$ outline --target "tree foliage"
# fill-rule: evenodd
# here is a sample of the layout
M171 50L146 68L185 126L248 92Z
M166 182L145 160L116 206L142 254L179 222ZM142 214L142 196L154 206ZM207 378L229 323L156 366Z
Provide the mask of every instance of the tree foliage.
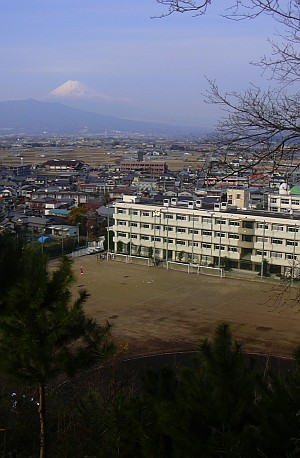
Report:
M300 422L299 418L300 386L300 365L299 350L295 352L293 365L283 372L271 370L268 365L260 368L244 352L240 343L234 341L228 324L222 322L216 329L212 339L201 339L194 363L186 366L178 364L155 369L131 361L128 366L123 364L107 368L102 372L95 371L85 379L81 379L51 396L48 403L51 414L51 456L79 458L86 456L113 458L117 457L158 458L219 458L223 457L236 458L270 457L277 458L299 456ZM11 429L7 437L7 443L15 447L21 437L31 442L30 427L23 426L34 413L34 405L28 398L21 395L13 399L1 397L0 412L3 418L9 418ZM26 456L30 456L30 447L26 444ZM36 425L34 421L31 426L34 433ZM14 444L9 438L14 437Z
M83 305L88 297L87 291L81 290L77 297L73 298L70 287L74 281L71 260L65 257L60 260L57 268L50 269L46 255L40 251L40 247L34 244L23 246L17 266L11 265L9 273L13 281L5 291L1 290L2 310L0 317L0 366L2 373L25 384L38 387L39 391L40 441L40 456L44 458L46 451L46 409L45 404L46 400L45 391L46 384L60 374L74 375L76 371L88 367L96 362L101 362L111 354L113 347L109 339L110 326L107 324L101 327L93 319L86 316L83 310ZM7 265L0 262L0 276L7 269Z
M81 224L86 220L87 216L87 212L86 208L82 207L72 207L74 208L70 209L69 216L68 218L70 223L74 225Z

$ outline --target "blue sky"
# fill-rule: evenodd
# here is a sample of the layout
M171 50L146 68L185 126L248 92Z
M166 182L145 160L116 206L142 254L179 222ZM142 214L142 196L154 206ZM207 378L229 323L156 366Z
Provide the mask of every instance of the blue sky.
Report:
M215 0L204 17L193 18L189 15L175 15L162 19L152 19L164 10L153 0L2 0L0 4L0 53L1 61L0 84L0 101L41 98L67 80L79 80L96 90L116 99L129 99L131 107L136 107L145 118L180 119L204 125L211 125L216 122L220 114L216 108L203 103L203 94L207 88L206 77L217 80L222 89L239 91L248 88L250 81L259 85L269 85L261 76L261 70L249 65L249 61L255 61L269 50L266 38L272 35L274 26L270 18L263 17L255 21L232 22L219 16L220 8L230 4L230 0Z

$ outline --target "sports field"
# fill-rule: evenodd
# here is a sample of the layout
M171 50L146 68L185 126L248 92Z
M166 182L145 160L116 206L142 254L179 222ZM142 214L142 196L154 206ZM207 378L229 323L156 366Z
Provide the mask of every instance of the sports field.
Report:
M127 355L153 354L166 351L194 349L201 338L211 336L217 324L223 321L230 323L234 337L242 343L244 350L275 355L290 356L293 348L300 344L300 313L297 308L275 308L272 304L276 293L272 284L260 282L190 274L167 270L160 267L147 267L121 263L114 261L98 260L96 255L74 258L74 270L77 278L73 291L85 288L91 294L84 309L101 324L107 320L112 324L112 335L119 348ZM83 274L79 273L82 264Z

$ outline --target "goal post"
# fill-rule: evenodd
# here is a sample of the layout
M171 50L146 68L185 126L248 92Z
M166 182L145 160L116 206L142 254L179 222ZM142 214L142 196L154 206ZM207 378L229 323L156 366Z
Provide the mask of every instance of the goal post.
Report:
M133 264L140 265L148 266L149 267L153 265L153 260L148 257L137 256L120 253L118 253L114 255L113 259L116 261Z
M183 263L174 261L167 261L167 269L180 271L188 273L201 274L213 276L217 276L221 278L225 277L224 269L220 267L214 267L206 266L204 265Z
M167 261L167 269L174 270L178 271L185 272L189 273L189 264L180 262L172 261Z
M221 278L225 277L225 272L223 268L219 267L215 267L199 265L198 268L198 274L200 273L206 275L218 276Z
M153 261L151 258L147 257L131 255L128 255L128 261L126 262L139 265L145 265L149 267L153 265Z

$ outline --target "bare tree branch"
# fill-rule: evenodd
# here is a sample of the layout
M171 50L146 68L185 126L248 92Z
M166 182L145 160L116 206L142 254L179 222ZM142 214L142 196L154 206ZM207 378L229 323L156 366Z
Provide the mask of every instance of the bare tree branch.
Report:
M211 4L211 0L204 0L200 2L195 1L191 0L155 0L160 4L167 6L167 11L159 17L164 17L169 16L174 13L181 13L192 12L194 16L200 16L206 13L207 7Z
M237 147L244 158L244 165L239 171L246 171L248 166L250 170L259 165L267 164L269 169L271 161L273 171L285 160L290 159L293 151L297 149L297 145L300 140L300 94L291 96L282 90L275 91L270 89L264 92L259 88L252 86L243 94L235 92L223 94L214 81L209 81L210 88L206 95L206 103L219 104L226 114L224 118L220 120L214 140L228 148Z

